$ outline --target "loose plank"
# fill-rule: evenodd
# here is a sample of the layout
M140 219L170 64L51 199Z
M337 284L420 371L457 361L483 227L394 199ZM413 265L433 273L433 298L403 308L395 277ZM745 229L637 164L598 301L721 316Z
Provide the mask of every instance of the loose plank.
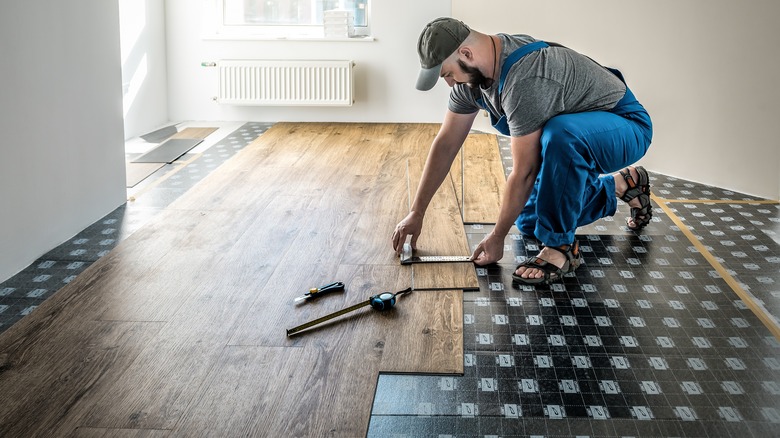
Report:
M170 137L172 139L204 139L217 130L217 128L205 127L190 127L182 130Z
M460 206L463 211L464 223L494 224L498 216L505 185L505 177L500 153L495 135L471 133L467 138L461 150L453 163L450 174L459 204L464 203ZM465 175L465 181L461 174ZM462 158L466 160L461 163Z

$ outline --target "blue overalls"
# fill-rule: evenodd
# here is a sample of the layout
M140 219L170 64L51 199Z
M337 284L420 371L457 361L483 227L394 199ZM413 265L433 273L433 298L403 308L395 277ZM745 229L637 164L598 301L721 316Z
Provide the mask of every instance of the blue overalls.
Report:
M625 95L610 111L593 111L558 115L547 121L541 132L541 167L528 201L515 223L522 234L534 236L547 246L558 246L574 243L576 227L589 224L603 217L615 215L617 205L614 179L610 174L633 164L645 155L652 139L652 123L645 109L635 98L627 86ZM499 81L498 92L500 97L506 76L512 65L529 53L550 46L542 40L520 47L508 56L503 65ZM503 134L510 135L506 116L497 117L489 111L492 125ZM609 70L625 83L623 76L617 69ZM487 110L487 105L479 98L478 103Z

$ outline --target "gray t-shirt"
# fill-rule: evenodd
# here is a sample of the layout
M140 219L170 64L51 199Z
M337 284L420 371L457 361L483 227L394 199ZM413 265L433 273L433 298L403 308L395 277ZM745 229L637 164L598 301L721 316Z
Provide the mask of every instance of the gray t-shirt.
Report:
M625 93L626 86L618 77L589 58L568 48L552 46L532 52L519 60L509 69L499 100L497 80L489 89L472 89L465 84L455 85L450 94L449 109L455 113L470 114L482 109L476 99L481 95L488 109L497 119L502 115L506 115L511 136L524 136L539 129L552 117L561 114L612 109ZM498 34L502 42L501 56L497 68L500 72L507 56L519 47L537 41L530 36Z

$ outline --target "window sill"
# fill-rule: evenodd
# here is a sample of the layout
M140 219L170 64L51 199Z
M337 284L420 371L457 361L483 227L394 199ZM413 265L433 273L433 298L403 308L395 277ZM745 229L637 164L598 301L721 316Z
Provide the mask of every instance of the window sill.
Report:
M374 41L375 37L369 36L339 37L298 36L284 36L262 35L229 35L211 34L202 36L203 40L211 40L228 41L232 40L239 41L290 41L313 42L367 42Z

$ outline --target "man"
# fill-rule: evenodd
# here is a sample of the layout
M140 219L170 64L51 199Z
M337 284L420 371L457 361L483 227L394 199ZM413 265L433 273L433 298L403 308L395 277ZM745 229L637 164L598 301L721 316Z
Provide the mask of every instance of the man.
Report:
M439 18L426 25L417 43L422 68L416 86L421 91L430 90L441 76L451 88L448 109L440 130L432 144L411 211L397 226L392 235L392 247L399 254L408 235L415 249L428 204L447 174L480 109L486 109L496 130L511 137L513 167L508 177L500 211L494 230L481 241L471 256L476 265L492 264L502 258L505 238L514 222L523 235L535 236L543 245L539 254L519 265L512 276L514 281L527 284L547 283L559 280L580 265L581 257L575 237L575 228L615 214L618 196L630 205L632 214L625 223L631 230L641 230L652 218L649 178L644 168L630 166L646 154L652 135L652 125L648 114L626 86L619 71L605 68L589 58L558 44L538 41L527 35L483 34L452 18Z

